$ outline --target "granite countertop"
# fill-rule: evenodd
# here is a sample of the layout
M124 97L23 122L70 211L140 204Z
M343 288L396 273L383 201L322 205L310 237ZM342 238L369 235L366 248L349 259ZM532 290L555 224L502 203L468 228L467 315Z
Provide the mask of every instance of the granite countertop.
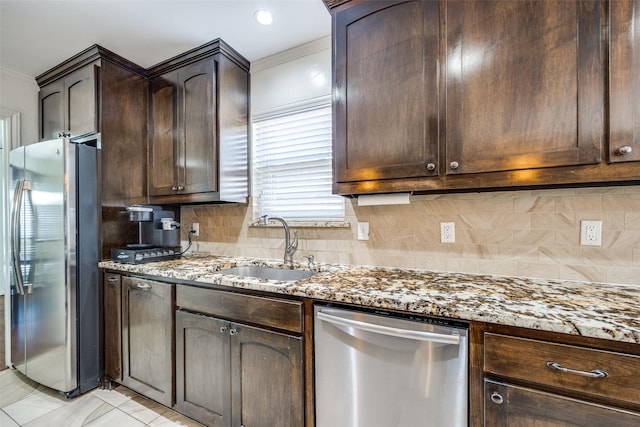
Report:
M312 298L317 300L350 303L370 307L399 310L427 315L500 324L640 344L640 286L589 283L415 270L330 264L316 264L311 268L319 274L296 282L286 282L221 274L220 270L240 265L258 265L281 267L282 261L248 258L205 255L193 255L174 260L134 265L105 261L98 264L101 268L137 274L188 281ZM311 269L301 263L298 268Z

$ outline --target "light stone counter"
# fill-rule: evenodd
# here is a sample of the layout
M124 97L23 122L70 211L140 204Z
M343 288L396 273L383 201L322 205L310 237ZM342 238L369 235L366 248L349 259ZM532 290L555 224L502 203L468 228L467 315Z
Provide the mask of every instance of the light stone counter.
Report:
M101 268L134 274L268 292L305 297L331 302L339 302L458 319L479 321L640 344L640 286L601 284L427 271L328 264L316 264L312 269L320 272L316 275L297 282L284 282L220 274L219 270L240 265L260 265L281 267L283 262L251 258L193 255L176 260L136 265L123 264L107 261L99 263ZM299 268L310 269L302 264Z

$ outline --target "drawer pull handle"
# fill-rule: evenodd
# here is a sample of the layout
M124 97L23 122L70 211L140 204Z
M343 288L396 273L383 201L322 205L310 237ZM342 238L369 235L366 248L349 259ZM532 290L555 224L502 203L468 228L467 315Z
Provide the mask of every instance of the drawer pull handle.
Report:
M115 283L118 282L118 278L116 277L107 277L107 281L111 283Z
M577 370L564 367L558 363L552 361L548 361L547 366L551 369L559 371L565 373L573 374L586 377L595 378L604 378L608 376L608 373L605 371L597 369L596 370L588 371Z
M492 391L490 398L493 403L498 404L498 405L503 403L504 399L503 398L499 393L494 391L493 393Z
M143 290L149 290L153 287L151 285L142 283L137 283L137 288Z

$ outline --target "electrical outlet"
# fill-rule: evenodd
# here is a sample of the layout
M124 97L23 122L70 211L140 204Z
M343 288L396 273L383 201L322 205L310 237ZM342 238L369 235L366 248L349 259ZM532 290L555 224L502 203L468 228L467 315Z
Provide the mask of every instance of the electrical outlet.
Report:
M455 243L455 222L440 222L441 234L441 243Z
M582 220L581 224L580 245L593 246L601 246L602 230L602 221Z
M199 223L193 223L192 226L191 230L193 231L193 235L195 236L199 236Z
M358 222L357 224L358 236L358 240L369 240L369 223L367 222Z

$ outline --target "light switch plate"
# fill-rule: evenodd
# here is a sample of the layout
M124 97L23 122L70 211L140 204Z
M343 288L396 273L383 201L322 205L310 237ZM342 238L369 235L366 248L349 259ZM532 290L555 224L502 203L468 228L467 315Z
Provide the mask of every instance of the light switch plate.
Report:
M602 221L590 220L582 220L581 222L580 245L591 246L601 246L602 232Z
M369 223L367 222L358 222L357 224L358 236L358 240L369 240Z

